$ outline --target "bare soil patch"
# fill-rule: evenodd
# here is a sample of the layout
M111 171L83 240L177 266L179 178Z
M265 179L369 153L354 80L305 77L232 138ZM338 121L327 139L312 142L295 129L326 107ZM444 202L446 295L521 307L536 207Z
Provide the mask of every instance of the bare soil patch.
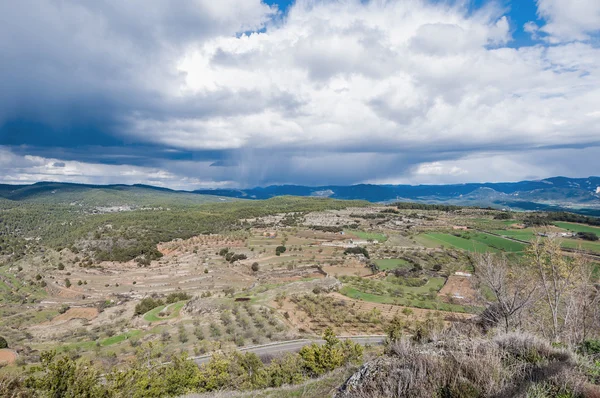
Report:
M90 321L98 316L98 310L95 308L80 307L82 308L71 308L64 313L57 316L51 321L53 323L69 321L73 319L85 319Z
M451 275L440 291L439 290L438 296L447 302L452 301L473 304L476 302L477 295L472 285L472 278L463 276Z
M10 365L10 364L14 363L17 357L16 353L12 350L8 349L0 349L0 363L5 363Z

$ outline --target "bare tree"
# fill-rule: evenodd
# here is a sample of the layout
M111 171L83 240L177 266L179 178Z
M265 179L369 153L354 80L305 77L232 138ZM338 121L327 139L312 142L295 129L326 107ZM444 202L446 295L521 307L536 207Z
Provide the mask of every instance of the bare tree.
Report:
M518 325L521 312L534 303L537 299L535 282L528 274L527 268L509 264L506 256L489 253L478 254L475 260L476 275L483 286L490 290L494 297L494 300L481 315L483 321L489 325L495 325L502 323L506 332Z
M570 311L574 308L567 304L574 299L577 291L585 279L586 261L582 255L568 256L562 251L559 240L552 238L543 239L538 237L531 244L528 250L528 254L530 258L542 292L543 300L550 312L551 318L551 338L558 342L565 328L573 315Z
M565 305L564 325L564 339L573 344L577 344L591 337L596 337L600 331L600 286L594 283L593 268L584 256L576 254L577 260L581 265L580 275L570 293L567 297Z

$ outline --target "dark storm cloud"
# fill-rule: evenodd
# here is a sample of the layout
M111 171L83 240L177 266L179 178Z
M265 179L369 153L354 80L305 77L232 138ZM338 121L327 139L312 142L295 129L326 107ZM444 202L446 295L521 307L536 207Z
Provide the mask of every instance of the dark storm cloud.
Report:
M16 2L0 2L0 88L0 145L47 147L46 156L53 155L54 149L88 146L114 147L149 142L149 137L128 134L130 119L134 115L160 120L225 115L233 113L249 113L269 105L255 92L251 91L234 94L226 88L204 95L199 95L179 101L167 98L164 92L183 83L184 75L177 72L174 64L187 46L220 34L231 34L261 27L270 11L256 0L238 8L238 15L231 15L230 7L201 1L122 1L110 0L86 2L49 0L42 2L24 0Z

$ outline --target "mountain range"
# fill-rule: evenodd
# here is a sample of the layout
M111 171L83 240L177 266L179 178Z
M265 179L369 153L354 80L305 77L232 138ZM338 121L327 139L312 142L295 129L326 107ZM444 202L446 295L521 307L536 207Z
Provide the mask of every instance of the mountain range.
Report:
M328 186L312 187L292 185L270 186L264 188L199 190L193 192L204 194L211 194L229 197L251 199L264 199L283 195L328 197L338 199L360 199L375 202L389 202L404 201L430 203L435 203L502 208L508 208L516 210L556 210L565 209L585 213L600 211L600 177L576 178L554 177L540 180L500 183L477 183L438 185L375 185L363 184L348 186Z
M61 203L75 203L93 206L144 205L152 205L174 203L183 203L191 205L208 201L224 201L234 199L266 199L283 195L322 197L351 200L367 200L372 202L387 203L399 201L501 208L516 210L566 210L584 214L600 216L600 177L576 178L554 177L540 180L499 183L477 183L438 185L379 185L363 184L348 186L339 186L333 185L314 187L294 185L277 185L245 189L205 189L193 191L178 191L146 185L91 185L49 182L42 182L29 185L0 185L0 198L10 201L27 201Z

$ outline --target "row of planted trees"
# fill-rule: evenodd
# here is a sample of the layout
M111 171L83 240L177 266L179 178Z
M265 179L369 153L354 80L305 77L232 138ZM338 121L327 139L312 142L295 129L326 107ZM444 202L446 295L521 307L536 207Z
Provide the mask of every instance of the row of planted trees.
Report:
M490 303L480 317L485 327L499 327L507 331L518 329L530 331L543 336L551 341L575 345L600 336L600 286L594 276L594 264L583 254L564 253L557 239L543 239L539 238L533 241L522 258L501 256L488 253L479 255L476 260L476 273L484 295L488 296Z

